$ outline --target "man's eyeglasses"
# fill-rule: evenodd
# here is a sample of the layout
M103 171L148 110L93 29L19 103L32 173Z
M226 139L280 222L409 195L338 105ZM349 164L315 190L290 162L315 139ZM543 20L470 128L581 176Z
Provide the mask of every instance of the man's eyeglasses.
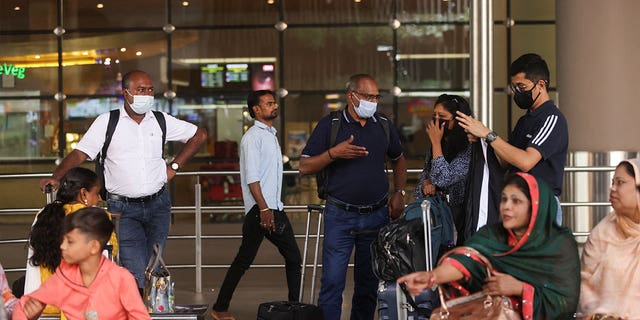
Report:
M352 92L358 95L368 101L379 101L382 97L380 94L376 95L366 94L355 91Z
M533 85L531 89L527 90L525 85L518 85L511 83L510 86L512 92L515 93L522 93L526 92L531 91L535 88L535 84Z

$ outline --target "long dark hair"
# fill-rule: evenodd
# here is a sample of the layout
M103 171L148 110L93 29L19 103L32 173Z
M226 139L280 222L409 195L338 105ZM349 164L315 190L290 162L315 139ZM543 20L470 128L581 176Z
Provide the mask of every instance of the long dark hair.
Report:
M92 171L88 169L80 167L70 169L61 180L55 201L45 206L42 211L38 214L36 221L31 230L29 238L29 244L33 251L33 255L29 258L29 262L34 266L40 266L54 272L60 263L61 259L61 252L60 247L62 239L62 222L65 216L63 205L74 201L82 188L88 190L98 183L98 176Z
M451 162L458 154L466 149L469 144L467 136L463 129L455 119L457 110L467 115L471 115L470 105L462 96L443 94L439 96L434 105L442 104L445 109L453 115L454 119L454 125L453 129L449 130L445 127L445 134L442 139L442 147L444 156L447 162Z

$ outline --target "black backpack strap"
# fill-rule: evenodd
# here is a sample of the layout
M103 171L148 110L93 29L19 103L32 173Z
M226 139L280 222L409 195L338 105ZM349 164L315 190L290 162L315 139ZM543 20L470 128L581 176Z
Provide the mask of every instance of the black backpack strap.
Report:
M376 113L375 116L378 121L382 127L385 133L385 136L387 140L388 146L390 143L390 127L389 122L390 122L386 117Z
M115 109L110 111L109 119L105 136L105 140L98 160L102 165L106 157L106 154L114 133L117 124L119 120L120 111L119 109Z
M166 141L166 120L163 113L159 111L153 111L153 113L162 131L162 158L164 158L164 145Z
M329 144L329 148L333 147L336 143L337 136L341 123L340 115L341 111L333 111L330 113L331 117L331 127Z

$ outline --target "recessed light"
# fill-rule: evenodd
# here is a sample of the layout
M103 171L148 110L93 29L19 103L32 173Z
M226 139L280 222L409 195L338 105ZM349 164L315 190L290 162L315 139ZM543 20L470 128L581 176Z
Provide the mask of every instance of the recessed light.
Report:
M182 6L186 7L189 6L189 2L187 1L183 1L182 4Z
M355 3L360 3L363 1L361 0L354 0Z
M270 4L271 5L275 3L275 0L267 0L267 4Z
M85 51L83 52L82 53L83 56L88 56L89 54L89 52L87 51Z
M16 11L20 11L21 9L21 7L19 6L15 6L14 9Z
M116 59L115 62L117 64L121 63L120 62L119 59Z
M141 56L142 54L142 52L141 51L137 51L136 54L136 56Z
M35 59L39 59L42 57L39 55L35 55Z
M123 47L119 49L121 50L119 51L123 52L126 52L128 50L124 47Z
M104 8L104 4L100 3L98 3L97 6L98 9L100 9Z

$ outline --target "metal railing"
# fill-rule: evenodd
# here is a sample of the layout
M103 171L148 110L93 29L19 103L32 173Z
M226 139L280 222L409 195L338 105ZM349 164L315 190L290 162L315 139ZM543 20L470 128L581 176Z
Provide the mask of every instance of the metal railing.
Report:
M202 213L233 212L244 212L244 205L226 205L204 206L202 202L202 186L200 182L201 176L232 175L239 175L239 171L196 171L194 172L177 172L178 176L183 177L188 176L195 177L194 192L194 206L172 206L171 212L181 214L193 212L195 218L194 235L177 235L169 236L167 240L188 239L193 239L195 243L195 264L183 264L169 265L170 268L195 268L195 293L202 293L202 268L228 268L230 264L202 265L202 240L211 239L217 240L226 239L242 239L242 234L226 235L202 235ZM41 208L0 208L0 218L4 215L35 215ZM565 168L565 173L598 172L612 172L616 167L569 167ZM52 174L43 173L39 174L10 174L0 175L0 182L9 179L29 179L50 177ZM562 207L589 207L610 206L609 202L562 202ZM306 212L307 205L285 205L285 210L289 213ZM26 243L28 239L0 239L0 245L20 243ZM264 268L284 268L284 264L256 264L251 267ZM26 268L6 268L6 272L24 271ZM284 172L285 175L299 175L298 171L289 170ZM421 173L423 169L407 169L408 173ZM574 236L587 236L590 232L574 232ZM305 235L295 235L296 238L301 238Z

